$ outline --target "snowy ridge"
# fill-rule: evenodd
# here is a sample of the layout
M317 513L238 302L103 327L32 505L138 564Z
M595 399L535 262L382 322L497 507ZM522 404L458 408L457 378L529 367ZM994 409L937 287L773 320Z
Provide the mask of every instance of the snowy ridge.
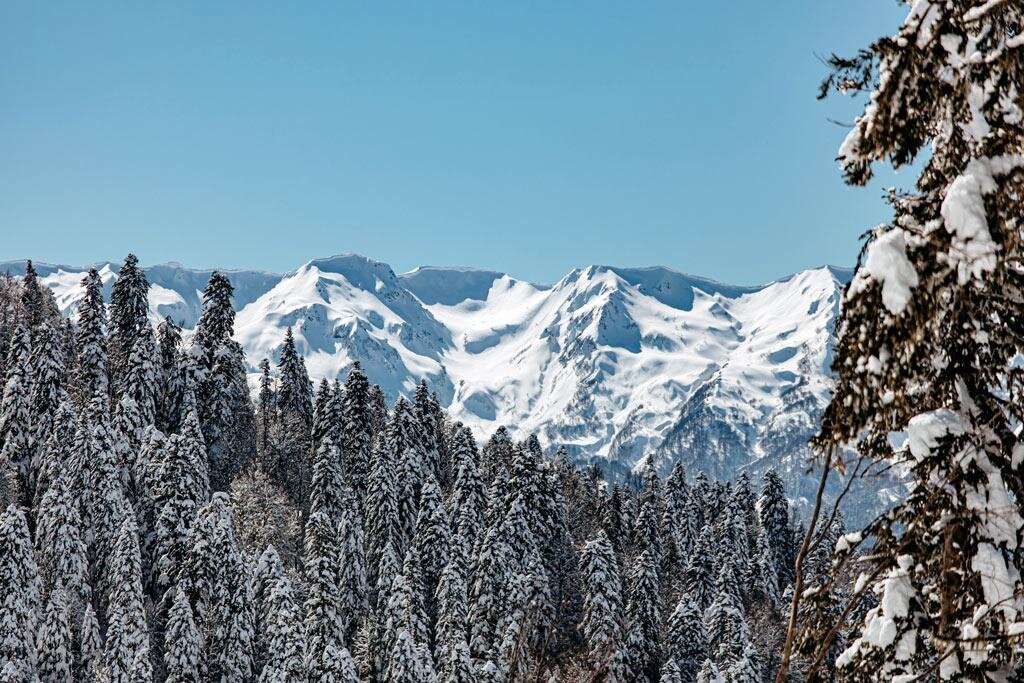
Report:
M388 265L355 254L314 260L285 275L251 271L227 271L236 289L236 339L243 345L253 373L261 357L276 360L286 328L291 326L312 378L344 378L353 360L361 362L371 380L381 385L392 401L426 377L451 413L484 437L503 423L524 434L535 430L546 444L564 444L580 459L599 458L614 472L634 468L648 454L663 471L675 461L726 479L742 468L778 467L799 493L807 441L829 396L833 326L850 271L828 267L809 270L759 287L736 287L662 268L590 267L574 270L552 286L533 284L502 273L460 268L423 267L398 276ZM197 320L208 271L167 264L148 268L152 317L170 316L187 328ZM53 290L63 310L74 309L84 268L36 264L42 281ZM107 288L116 276L117 264L99 264ZM0 272L23 273L24 261L0 264Z

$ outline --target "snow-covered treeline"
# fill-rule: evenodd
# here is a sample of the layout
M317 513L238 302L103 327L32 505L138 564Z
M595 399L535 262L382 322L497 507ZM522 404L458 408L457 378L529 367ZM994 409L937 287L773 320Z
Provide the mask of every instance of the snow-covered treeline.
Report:
M561 451L548 458L535 436L515 443L501 427L479 448L470 430L448 417L426 384L390 406L355 364L342 382L312 384L289 332L276 368L264 360L258 395L250 396L240 347L232 339L231 285L215 272L204 293L203 313L188 345L170 320L153 329L147 318L146 277L129 255L106 306L95 271L85 277L86 296L72 320L63 318L30 267L25 277L0 279L0 370L4 379L0 420L0 637L0 681L530 681L762 681L777 668L795 550L804 530L794 527L782 481L773 471L756 484L743 473L732 484L687 475L679 465L662 481L650 466L635 481L609 486L595 468L576 467ZM807 561L811 571L823 572L830 560L827 551ZM836 521L821 548L831 549L842 530Z

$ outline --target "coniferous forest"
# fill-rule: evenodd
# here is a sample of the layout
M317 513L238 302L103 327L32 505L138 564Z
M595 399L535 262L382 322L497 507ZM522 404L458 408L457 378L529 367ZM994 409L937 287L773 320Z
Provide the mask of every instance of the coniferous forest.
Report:
M816 496L796 508L776 471L754 478L742 468L726 482L675 466L659 472L648 457L622 481L511 425L480 435L450 417L425 382L391 401L355 362L335 381L312 382L289 328L274 359L247 359L234 336L233 286L222 273L212 273L194 331L151 319L146 274L129 254L107 298L95 268L82 280L82 296L66 318L29 261L24 277L0 278L0 683L200 681L319 683L519 682L692 683L935 681L1010 683L1024 680L1024 313L1024 5L1018 0L913 0L900 28L849 58L832 55L821 93L862 94L864 105L837 154L847 184L864 187L878 164L921 167L913 190L887 190L893 219L866 233L856 271L838 302L830 402L821 416L806 468L821 477ZM854 483L870 485L877 475L900 485L862 528L844 529L843 499Z
M170 319L151 326L145 274L129 254L106 305L95 270L83 280L85 294L72 320L63 318L29 264L26 276L1 282L4 387L0 423L4 511L0 527L0 657L3 681L631 681L762 681L777 670L795 550L804 532L794 521L782 482L773 471L756 483L743 473L732 484L689 475L678 464L664 480L650 466L631 482L609 485L597 468L577 466L553 445L543 446L533 435L518 443L501 427L483 443L444 412L426 384L390 405L355 364L343 382L312 384L289 331L276 364L263 360L258 390L250 392L241 351L232 338L231 284L215 272L204 293L202 317L188 342ZM837 520L821 548L831 548L842 530ZM823 573L830 560L826 552L810 563Z

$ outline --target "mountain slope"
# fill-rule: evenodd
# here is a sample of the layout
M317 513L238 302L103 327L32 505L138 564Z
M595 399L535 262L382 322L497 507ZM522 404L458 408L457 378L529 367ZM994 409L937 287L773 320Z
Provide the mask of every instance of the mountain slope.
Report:
M504 423L524 434L534 431L548 444L566 445L577 459L599 458L613 472L634 468L648 455L662 471L679 459L691 469L728 479L740 468L778 467L798 490L804 487L805 446L829 397L833 326L849 271L823 266L760 287L735 287L661 268L588 267L572 271L553 285L537 285L500 273L467 269L424 267L399 276L386 264L352 254L311 261L293 272L281 275L256 271L228 271L236 290L236 338L243 345L253 373L261 357L276 360L286 327L292 327L313 379L343 377L356 359L392 400L426 377L450 411L484 437ZM147 268L153 319L168 315L187 328L198 320L202 289L211 271L166 264ZM85 268L36 264L41 277L66 312L72 310L82 291L78 285ZM116 264L98 264L107 286L116 278ZM8 262L0 270L21 275L25 262Z

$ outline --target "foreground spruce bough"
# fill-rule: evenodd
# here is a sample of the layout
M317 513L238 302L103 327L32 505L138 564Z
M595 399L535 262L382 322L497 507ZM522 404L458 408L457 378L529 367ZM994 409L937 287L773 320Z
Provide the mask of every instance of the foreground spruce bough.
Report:
M927 147L930 153L913 193L891 195L894 221L873 231L844 300L834 367L840 378L815 445L825 465L863 478L888 467L905 474L911 485L905 500L839 544L840 556L824 582L798 575L786 656L795 648L813 660L808 672L815 679L910 681L924 680L987 681L1021 680L1024 627L1022 519L1024 446L1019 438L1024 402L1020 356L1024 348L1024 225L1024 3L1001 0L916 1L895 38L882 38L853 59L832 58L836 70L822 90L869 92L870 100L838 153L849 184L864 185L878 160L906 165ZM855 628L851 642L843 643L841 635L846 627ZM906 442L895 450L893 433L903 433ZM814 518L804 548L813 547ZM812 613L801 625L794 618L802 611Z
M607 484L595 468L580 469L554 448L547 456L534 436L516 444L502 427L479 450L471 432L447 416L425 384L390 407L356 364L343 384L322 381L315 391L289 333L274 369L264 360L262 381L251 399L240 348L232 339L231 285L215 273L204 293L204 312L189 343L169 320L154 330L148 318L146 277L129 255L106 306L95 271L83 280L85 295L73 321L63 318L30 266L25 278L0 280L5 385L0 410L4 513L0 519L0 675L3 681L453 681L758 681L775 673L784 629L785 592L793 580L794 541L804 534L793 524L782 480L770 471L757 493L745 473L730 484L688 477L679 465L662 481L651 467L625 486ZM828 551L807 561L817 575L827 571ZM843 531L837 519L823 548L830 548Z

